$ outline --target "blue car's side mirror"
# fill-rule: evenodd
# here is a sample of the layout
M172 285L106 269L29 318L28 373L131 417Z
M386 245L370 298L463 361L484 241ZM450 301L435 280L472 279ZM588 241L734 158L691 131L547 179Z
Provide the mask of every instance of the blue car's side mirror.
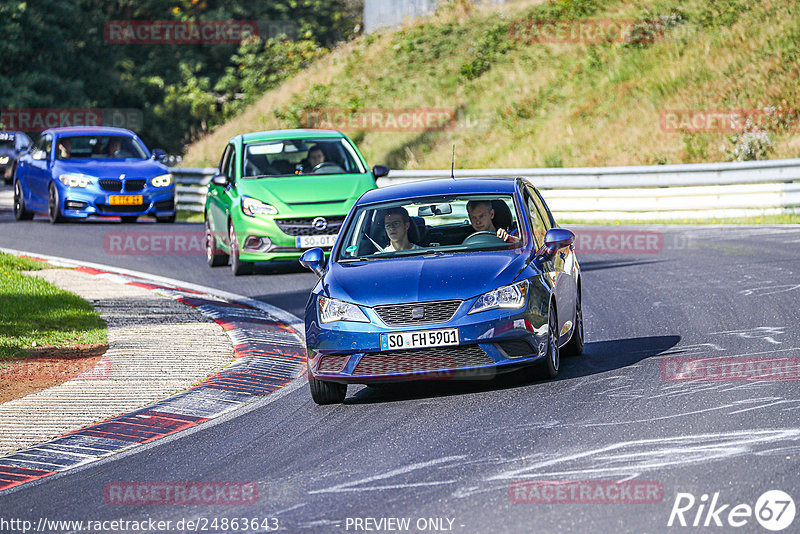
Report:
M571 246L574 242L575 238L575 234L567 229L559 228L552 228L545 234L544 244L536 253L537 261L541 261L551 259L559 249Z
M153 159L157 161L163 161L165 160L167 156L166 152L162 149L154 149L152 152Z
M325 263L325 256L323 250L320 248L315 248L306 251L301 256L299 261L302 266L314 272L321 278L324 273Z

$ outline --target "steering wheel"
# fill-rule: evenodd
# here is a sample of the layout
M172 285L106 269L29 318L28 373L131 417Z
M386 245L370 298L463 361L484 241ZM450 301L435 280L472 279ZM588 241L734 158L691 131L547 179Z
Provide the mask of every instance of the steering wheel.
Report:
M490 231L483 230L481 231L475 232L465 238L462 244L479 243L492 243L493 241L505 243L505 241L499 237L494 233Z
M317 171L327 167L334 167L340 169L342 172L343 170L337 163L329 161L325 161L320 163L313 168L310 172L312 173L316 173Z

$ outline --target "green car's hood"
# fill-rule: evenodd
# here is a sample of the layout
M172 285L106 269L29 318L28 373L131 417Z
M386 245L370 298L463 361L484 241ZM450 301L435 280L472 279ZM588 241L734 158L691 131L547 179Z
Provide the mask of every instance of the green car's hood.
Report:
M375 187L371 174L341 174L337 175L329 175L243 179L240 188L243 193L265 202L291 205L314 204L325 202L345 201L361 195L364 191Z

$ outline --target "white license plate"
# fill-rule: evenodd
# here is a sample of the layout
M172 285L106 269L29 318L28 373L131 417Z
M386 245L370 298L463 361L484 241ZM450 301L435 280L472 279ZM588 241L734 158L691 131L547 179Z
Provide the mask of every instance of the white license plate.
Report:
M304 249L320 247L324 248L333 246L335 242L337 235L302 236L296 237L296 248Z
M455 345L459 345L459 333L457 328L447 329L403 332L384 334L380 334L381 349L384 351L445 346Z

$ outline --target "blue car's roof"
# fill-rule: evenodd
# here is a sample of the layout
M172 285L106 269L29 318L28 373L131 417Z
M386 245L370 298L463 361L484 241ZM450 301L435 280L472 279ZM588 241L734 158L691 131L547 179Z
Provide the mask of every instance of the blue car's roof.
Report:
M516 178L488 178L435 179L411 182L372 190L365 193L359 200L358 204L388 201L399 199L432 196L446 194L509 194L515 191Z
M42 132L42 135L49 133L59 136L82 135L117 135L136 136L136 134L130 130L122 128L108 127L103 126L99 127L95 126L74 126L72 127L66 127L52 128Z

